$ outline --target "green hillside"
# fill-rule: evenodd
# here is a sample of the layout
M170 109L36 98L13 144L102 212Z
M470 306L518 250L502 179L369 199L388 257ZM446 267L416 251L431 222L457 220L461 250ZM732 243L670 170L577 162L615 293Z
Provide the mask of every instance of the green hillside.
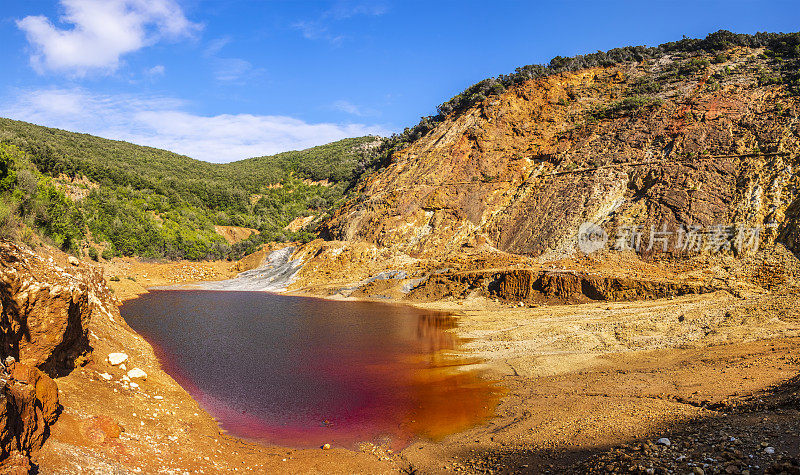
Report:
M192 259L235 257L266 241L311 238L313 234L286 232L283 228L298 216L323 214L340 201L361 173L372 166L379 141L376 137L352 138L305 150L243 160L227 164L212 164L162 150L0 118L0 202L6 233L13 233L20 222L48 237L65 250L94 252L85 246L96 242L106 255L134 255L151 258L183 258ZM213 225L243 226L258 229L261 235L230 247L214 230Z

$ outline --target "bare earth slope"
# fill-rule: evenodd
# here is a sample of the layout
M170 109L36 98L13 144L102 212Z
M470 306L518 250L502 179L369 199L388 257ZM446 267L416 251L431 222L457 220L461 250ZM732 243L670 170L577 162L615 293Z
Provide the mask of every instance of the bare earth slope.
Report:
M572 251L581 222L607 223L610 231L623 224L667 226L729 224L769 226L763 231L768 243L777 238L798 252L798 155L797 100L780 85L760 85L760 74L767 60L758 56L759 50L733 50L725 62L707 65L681 76L676 71L704 58L667 57L657 61L586 70L528 81L446 120L426 136L395 155L391 164L362 183L359 193L327 223L327 233L342 240L361 240L396 249L413 256L444 255L466 246L484 244L506 252L535 256ZM637 93L648 84L648 95Z

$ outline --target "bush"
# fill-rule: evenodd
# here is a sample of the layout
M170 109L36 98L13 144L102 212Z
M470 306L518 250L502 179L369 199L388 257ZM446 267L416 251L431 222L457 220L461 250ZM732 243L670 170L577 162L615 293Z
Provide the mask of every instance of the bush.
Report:
M680 65L678 68L677 74L680 76L689 76L701 71L705 70L711 63L706 59L693 58L687 62Z
M18 222L16 218L14 207L9 203L0 201L0 238L12 239L16 239L16 231L18 226Z
M88 255L92 260L97 261L99 260L99 254L97 250L93 247L89 247L88 251L87 252Z
M662 104L661 99L645 96L632 96L612 103L605 107L599 107L590 112L590 115L598 119L605 119L625 116L642 109L654 109Z
M729 60L729 56L727 54L721 53L714 56L710 63L717 64L723 63Z

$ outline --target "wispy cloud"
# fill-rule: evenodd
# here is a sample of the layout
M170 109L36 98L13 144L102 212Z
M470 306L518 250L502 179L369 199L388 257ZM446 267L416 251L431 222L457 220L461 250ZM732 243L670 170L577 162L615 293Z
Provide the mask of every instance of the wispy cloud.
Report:
M233 82L238 81L249 75L252 73L258 73L258 71L254 70L252 64L245 60L238 58L216 58L214 61L214 76L216 80L223 82Z
M168 97L128 95L106 95L94 94L82 89L53 89L19 91L15 98L5 104L0 104L0 115L29 122L167 149L199 159L215 162L225 162L255 156L266 155L288 150L302 149L348 137L368 135L389 135L389 131L382 126L361 124L309 123L292 117L243 114L226 114L211 116L196 115L186 111L188 103Z
M339 0L333 4L331 8L325 12L325 16L331 17L337 19L344 19L359 15L370 16L379 16L385 14L388 10L388 5L380 1L369 1L369 2L350 0Z
M210 40L204 51L204 55L208 57L212 57L217 55L223 48L231 42L231 38L227 36L223 37Z
M320 21L297 21L292 26L299 31L300 31L304 38L311 40L323 40L335 45L339 46L346 37L343 35L335 34L330 32L327 26Z
M72 27L62 29L45 16L28 16L15 22L19 28L25 32L32 51L30 57L31 65L40 73L51 71L80 77L90 73L108 74L118 70L123 55L136 51L165 39L177 39L190 37L202 27L189 21L178 4L173 0L60 0L61 5L65 12L59 22Z
M166 69L164 65L157 65L152 67L145 70L145 73L148 77L152 77L161 76L165 74Z
M251 79L263 73L263 69L253 67L252 63L244 59L235 57L224 57L220 55L222 49L232 42L231 37L222 37L210 41L202 54L209 60L213 71L214 77L218 82L244 84L246 79Z
M378 111L369 108L365 108L352 103L346 100L337 100L330 106L334 109L352 115L361 117L366 116L373 116L378 115Z
M387 12L388 8L385 3L378 1L369 2L357 1L339 0L333 4L331 8L323 12L315 19L298 21L292 24L292 27L301 32L304 38L311 40L323 40L337 46L347 39L346 35L332 31L331 24L337 21L345 20L357 16L380 16Z

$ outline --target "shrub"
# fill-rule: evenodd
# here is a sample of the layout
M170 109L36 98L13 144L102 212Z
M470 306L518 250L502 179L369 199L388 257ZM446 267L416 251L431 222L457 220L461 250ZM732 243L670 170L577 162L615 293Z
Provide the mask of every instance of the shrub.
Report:
M13 239L16 237L16 232L18 225L14 207L10 204L6 202L0 201L0 238Z
M716 64L724 63L725 62L729 60L729 56L727 54L721 53L719 54L718 54L712 58L711 63Z
M648 77L638 79L631 84L627 92L634 96L648 95L657 93L661 91L663 85Z
M662 101L660 99L647 96L632 96L614 102L604 107L597 108L589 112L590 115L598 119L605 119L625 116L635 112L641 109L653 109L661 105Z
M99 260L99 254L96 248L90 246L87 252L88 255L92 260L97 261Z

